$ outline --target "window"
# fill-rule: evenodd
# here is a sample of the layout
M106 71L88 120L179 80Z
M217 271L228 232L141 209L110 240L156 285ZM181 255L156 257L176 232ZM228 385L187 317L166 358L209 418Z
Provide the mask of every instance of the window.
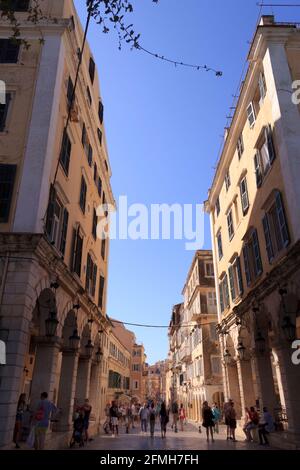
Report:
M97 227L98 219L95 207L93 210L93 214L92 229L92 234L94 239L96 240L97 236Z
M82 134L82 144L87 157L88 163L90 167L92 166L93 154L93 150L90 144L88 137L86 128L85 123L83 123Z
M24 12L28 10L29 6L29 1L31 0L11 0L9 3L10 10L13 10L17 12ZM7 9L7 0L4 0L0 1L0 10L5 9Z
M228 170L225 176L225 183L226 191L228 191L231 184L231 182L229 170Z
M77 229L73 229L72 253L71 264L71 268L72 272L76 273L80 278L81 274L82 253L83 245L83 237L81 236L79 226Z
M214 308L217 304L216 299L216 292L214 291L212 291L207 293L207 300L208 306L213 306Z
M97 183L98 173L97 169L97 165L98 164L94 163L94 174L93 178L96 185Z
M140 364L133 364L132 369L134 372L139 372L140 370Z
M214 277L214 268L213 263L205 263L205 277Z
M86 200L87 186L84 178L82 175L81 181L80 194L80 198L79 202L81 210L82 210L83 214L85 214L86 206Z
M134 381L134 389L137 390L139 389L139 382L138 381Z
M231 297L232 301L234 302L237 297L243 294L243 283L240 259L241 258L237 257L233 263L229 268L228 272L229 276L229 281Z
M260 104L262 104L266 95L266 83L265 76L263 72L261 72L259 78L259 88L260 100Z
M252 282L252 281L256 279L263 271L261 258L260 251L259 241L257 231L256 229L253 229L251 234L248 240L245 244L243 248L243 252L245 271L246 278L248 287Z
M92 104L92 98L90 90L88 86L87 87L87 95L90 107Z
M101 198L102 188L102 182L100 177L98 175L97 185L98 193L100 198Z
M102 143L102 136L103 138L102 133L102 132L98 127L97 131L98 139L101 147Z
M289 245L290 239L287 221L281 193L276 190L272 205L271 206L266 213L263 219L263 225L265 237L266 247L267 252L269 261L271 263L278 253Z
M20 46L17 40L5 39L0 39L0 63L6 63L4 64L13 63L17 63L18 59Z
M70 160L72 146L68 135L66 131L64 131L61 148L60 157L60 163L66 175L68 176Z
M217 235L217 239L218 251L219 259L220 261L223 257L223 253L222 240L221 231L219 231L219 233Z
M239 160L240 160L243 154L244 150L244 148L243 135L241 134L238 139L237 142L237 148L238 156Z
M88 254L87 257L86 278L86 289L89 295L93 297L95 296L95 292L97 275L97 267L95 263L93 262L90 254Z
M231 208L227 215L227 222L228 228L229 240L233 240L232 239L234 235L234 228L233 221L232 210Z
M218 341L218 337L216 329L217 325L216 323L213 323L209 325L210 333L210 339L213 341Z
M98 305L101 310L103 309L104 305L104 296L105 280L103 276L101 274L99 284L99 292Z
M52 244L64 255L65 253L68 225L69 215L68 210L64 208L57 195L55 188L51 185L50 191L49 202L47 212L46 228L46 232Z
M244 215L247 213L249 206L249 200L248 196L247 181L245 176L241 181L240 183L240 187L241 199L243 215Z
M103 260L105 260L106 250L106 240L107 239L103 238L101 244L101 256Z
M7 223L9 220L10 211L13 193L14 186L17 167L16 165L4 164L0 164L0 223Z
M74 86L71 77L69 77L68 82L67 92L67 96L68 106L71 108L74 100Z
M247 115L250 127L251 128L253 127L256 121L256 116L254 107L252 101L247 108Z
M216 205L215 205L217 217L219 215L220 211L220 205L219 196L216 201Z
M218 356L211 356L211 366L212 374L219 375L223 374L222 373L221 358Z
M92 84L94 83L95 73L95 63L92 57L91 56L89 63L89 71L90 79Z
M257 187L260 187L266 174L268 172L276 157L275 149L273 140L273 136L271 126L267 126L264 130L263 137L263 141L260 145L257 152L254 157L254 164L256 177L256 181Z
M114 389L121 389L122 380L122 376L118 373L111 370L109 370L109 374L108 383L109 388Z
M99 100L98 112L99 120L101 125L103 123L104 115L104 107L102 102L100 101Z
M0 132L1 132L5 131L7 122L7 117L10 104L11 100L11 95L10 93L6 93L5 98L5 102L4 104L0 103Z
M221 311L223 312L226 310L225 309L229 308L230 304L229 292L228 285L228 278L226 273L223 279L220 283L219 287L220 295L220 299Z

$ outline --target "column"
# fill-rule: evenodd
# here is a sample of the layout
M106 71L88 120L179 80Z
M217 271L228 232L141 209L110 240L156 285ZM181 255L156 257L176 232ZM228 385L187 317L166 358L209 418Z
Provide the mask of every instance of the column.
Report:
M281 348L275 349L278 357L278 365L280 373L281 385L284 397L288 422L288 430L294 433L300 434L300 366L293 364L291 359L292 351L288 345L283 344Z
M256 373L257 381L257 386L259 395L255 398L259 399L260 405L260 410L264 406L268 407L269 411L273 414L277 404L274 382L270 353L268 351L263 355L257 352L254 352L254 361Z
M37 348L31 390L30 401L31 407L35 407L37 402L40 398L41 392L47 392L50 401L52 401L54 396L55 379L57 371L58 361L58 356L60 348L60 343L57 338L50 339L45 337L39 337L37 340Z
M83 403L86 398L89 398L90 385L91 367L91 358L84 358L80 357L78 363L77 379L75 396L79 403Z
M242 415L241 397L240 390L240 386L239 382L238 371L236 362L232 362L234 363L227 365L228 384L229 398L233 400L237 416L237 420L238 418L239 420Z
M78 364L78 352L68 351L63 351L62 362L57 405L61 410L61 416L58 424L55 428L56 431L66 431L70 430L72 426L72 422L74 402L76 383Z
M90 403L92 407L92 415L95 419L96 424L97 426L100 421L102 410L102 397L100 387L101 382L100 375L100 364L92 364L91 368L90 379L90 390L89 397Z
M241 402L242 414L244 417L244 411L245 407L255 406L255 396L253 384L252 368L250 360L244 360L242 361L238 359L237 364L239 383Z

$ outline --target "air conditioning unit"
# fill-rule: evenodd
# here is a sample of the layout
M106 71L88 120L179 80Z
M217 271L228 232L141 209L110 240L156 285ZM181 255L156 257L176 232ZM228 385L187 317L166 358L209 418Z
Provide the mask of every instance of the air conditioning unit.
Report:
M79 113L78 108L76 104L73 104L73 105L70 112L70 119L73 123L74 122L78 123L79 121Z

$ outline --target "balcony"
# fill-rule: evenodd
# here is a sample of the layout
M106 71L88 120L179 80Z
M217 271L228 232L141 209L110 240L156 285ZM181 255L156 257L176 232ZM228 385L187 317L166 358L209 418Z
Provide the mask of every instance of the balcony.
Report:
M179 353L179 357L180 361L185 362L190 362L191 360L191 350L189 345L184 345L181 349Z

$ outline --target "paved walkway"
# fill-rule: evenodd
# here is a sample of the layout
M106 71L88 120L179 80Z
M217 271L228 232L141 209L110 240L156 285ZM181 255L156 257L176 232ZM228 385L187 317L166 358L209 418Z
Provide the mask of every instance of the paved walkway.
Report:
M120 431L119 436L114 437L106 435L101 435L90 442L82 450L148 450L152 451L159 450L246 450L264 450L268 447L258 445L253 443L248 443L241 439L236 443L226 440L225 431L225 427L221 425L219 434L215 434L215 443L206 442L206 434L202 431L201 435L195 425L190 424L186 424L184 432L179 431L176 434L168 425L167 435L166 439L162 439L160 435L160 428L157 423L154 439L149 434L143 435L138 428L130 430L130 434L126 434L124 428L120 426Z

